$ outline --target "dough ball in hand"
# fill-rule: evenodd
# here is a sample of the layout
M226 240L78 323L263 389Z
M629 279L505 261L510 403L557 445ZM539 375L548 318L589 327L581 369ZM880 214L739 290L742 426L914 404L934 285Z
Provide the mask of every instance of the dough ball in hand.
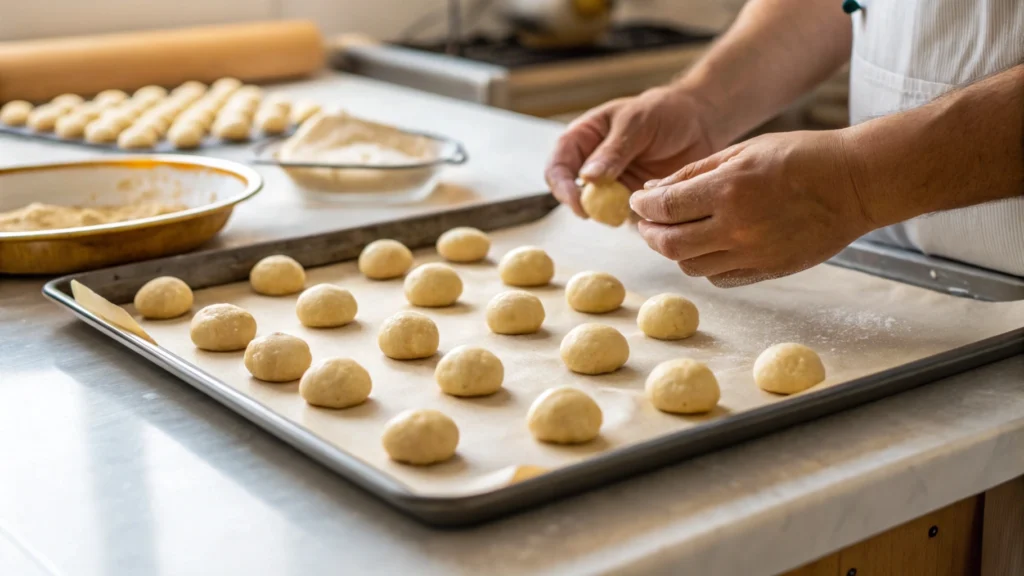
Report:
M356 300L348 290L329 284L318 284L302 292L296 303L296 314L301 323L307 327L322 328L343 326L353 321L358 311L358 306Z
M554 275L554 264L552 260L544 250L538 247L530 246L523 246L508 252L501 260L499 264L499 274L502 281L507 285L521 287L532 287L548 285Z
M503 365L499 358L486 349L465 345L454 348L441 359L435 371L435 380L445 394L461 397L468 397L488 395L495 393L502 387L504 372Z
M24 126L33 109L32 104L26 101L20 100L15 100L4 104L0 111L0 122L6 125L15 127Z
M440 236L436 243L436 248L439 254L448 261L462 263L467 263L480 261L487 257L490 247L490 238L483 232L473 227L457 227L447 231Z
M565 386L553 388L545 391L536 399L529 409L527 417L528 428L535 439L545 442L561 444L573 444L589 442L598 436L603 420L602 411L595 401L585 393L577 389Z
M603 374L613 372L625 364L629 356L629 346L624 336L615 328L605 325L593 323L587 323L576 327L563 338L560 347L560 354L565 365L574 372L591 375Z
M257 329L256 321L249 312L237 306L229 304L213 304L203 308L192 317L190 328L190 336L194 344L200 349L210 351L232 351L245 349L255 336Z
M445 461L454 456L459 440L459 431L453 420L439 411L430 409L413 409L402 412L389 421L385 426L382 438L383 447L391 459L403 463L417 465L428 465Z
M142 286L134 298L134 306L143 317L149 319L168 319L175 318L184 314L190 310L193 303L193 293L189 286L183 281L176 277L164 276L151 280Z
M461 279L452 267L439 263L428 263L415 268L404 280L404 293L409 303L415 306L428 307L443 307L453 305L462 293L463 289L463 284Z
M299 386L299 393L310 405L335 409L345 408L361 404L368 398L372 388L372 382L369 373L357 362L348 358L331 358L322 361L311 367L302 375Z
M411 252L403 243L390 239L382 239L370 243L362 251L358 260L358 268L367 278L381 280L399 277L406 273L413 263L413 257Z
M387 357L398 360L406 360L426 358L436 353L439 345L439 333L436 325L429 317L416 312L404 311L396 314L385 320L378 333L378 344L381 350Z
M599 183L588 182L584 185L580 198L583 209L591 219L613 227L619 226L628 219L630 212L629 199L631 194L630 190L617 181Z
M260 294L274 296L288 295L301 291L305 283L305 273L303 267L296 260L284 255L272 255L261 260L250 270L250 284L254 291Z
M826 377L824 365L816 352L807 346L795 343L782 343L771 346L760 354L755 362L753 372L756 384L765 391L787 395L803 391L823 381Z
M720 388L713 372L703 363L690 359L677 359L664 362L655 367L647 379L645 387L648 397L657 409L665 412L683 414L693 414L709 412L716 406L720 398Z
M257 379L269 382L289 382L301 378L312 362L311 352L306 342L299 338L285 333L276 332L252 340L245 349L244 364L247 370Z
M598 314L611 312L619 308L624 300L626 293L623 284L610 273L587 271L574 275L566 285L566 301L575 310L580 312Z
M500 293L490 300L486 309L486 317L488 326L493 333L508 335L535 334L540 328L545 318L545 311L542 303L538 297L528 292L520 290L512 290Z
M697 307L689 300L676 294L665 293L650 298L640 308L637 320L638 326L647 336L662 340L676 340L688 338L695 333L699 325L699 315Z

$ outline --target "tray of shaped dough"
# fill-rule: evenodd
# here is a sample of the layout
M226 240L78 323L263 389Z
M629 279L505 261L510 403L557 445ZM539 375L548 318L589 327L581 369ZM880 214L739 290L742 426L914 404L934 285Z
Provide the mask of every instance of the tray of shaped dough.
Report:
M395 506L429 523L450 525L477 522L867 402L1018 352L1024 341L1024 302L992 303L956 297L827 264L786 278L726 291L686 276L651 250L631 227L603 228L554 207L548 194L353 229L234 249L187 255L71 276L48 283L45 293L103 332Z
M208 86L196 81L187 82L169 91L161 86L146 86L129 95L117 89L105 90L87 101L77 94L65 94L38 106L18 100L5 103L0 109L0 132L110 150L172 152L241 143L294 133L297 126L321 109L316 103L304 101L293 102L272 96L265 98L261 87L243 84L235 78L222 78Z

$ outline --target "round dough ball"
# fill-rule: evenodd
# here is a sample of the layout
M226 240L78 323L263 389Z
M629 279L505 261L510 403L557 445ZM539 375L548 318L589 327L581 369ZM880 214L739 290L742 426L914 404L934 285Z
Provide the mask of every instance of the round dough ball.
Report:
M200 349L210 351L232 351L244 349L255 336L257 328L256 321L249 312L237 306L229 304L213 304L203 308L192 317L190 328L190 336L194 344Z
M687 414L705 413L711 411L717 404L720 398L720 388L713 372L703 363L690 359L677 359L663 362L654 369L647 378L645 386L646 392L653 405L659 410L670 413Z
M235 78L229 77L224 77L213 82L210 87L210 92L218 94L230 94L238 90L242 85L241 81Z
M143 317L149 319L169 319L178 317L189 311L193 303L193 293L189 286L183 281L175 277L163 276L151 280L142 286L134 297L134 306Z
M435 379L442 391L453 396L468 397L490 395L501 389L504 376L503 364L494 354L482 348L464 345L454 348L441 359L435 371Z
M775 393L788 395L805 390L823 381L826 377L824 365L816 352L807 346L795 343L782 343L771 346L760 354L755 362L753 372L756 384L764 390Z
M225 115L219 116L213 125L212 130L213 135L224 140L233 141L244 141L249 139L251 128L249 119L242 115L229 113Z
M264 100L261 106L261 111L265 111L269 112L274 111L285 116L285 122L287 123L291 110L291 103L282 97L278 96L272 96Z
M255 116L255 125L257 129L265 133L274 135L283 133L288 127L288 118L287 113L283 113L275 109L262 110Z
M500 293L491 299L486 308L486 314L487 324L493 333L508 335L533 334L539 330L545 318L545 310L539 298L531 293L520 290L511 290Z
M193 149L198 147L201 143L205 135L205 131L204 127L198 124L187 122L176 122L169 130L167 136L168 141L177 149Z
M318 103L306 100L299 100L292 108L290 118L291 124L301 124L311 117L315 115L321 111L321 107Z
M439 254L448 261L464 263L475 262L485 259L490 249L490 239L486 234L478 229L470 227L457 227L447 231L440 236L436 243L436 248Z
M160 86L150 85L138 89L133 93L132 98L134 101L150 104L156 103L166 97L168 93L166 89Z
M527 287L542 286L548 284L554 276L554 264L552 260L543 249L532 246L523 246L508 252L501 260L499 264L499 272L501 280L506 284L512 286Z
M118 108L104 111L98 120L110 125L112 128L116 129L119 133L133 124L135 117L133 111Z
M85 128L89 121L85 116L75 113L60 117L55 124L55 134L61 138L70 139L79 139L85 134Z
M561 444L573 444L589 442L598 436L603 420L602 411L596 402L585 393L577 389L565 386L548 389L535 400L528 411L527 420L528 428L535 439L545 442Z
M617 181L602 183L589 182L584 185L581 195L581 204L588 216L594 220L613 227L619 226L626 221L630 213L629 199L631 195L630 190Z
M128 99L128 95L123 91L115 89L109 89L101 92L94 97L93 102L94 103L102 107L110 107L122 103Z
M400 413L386 424L382 437L382 444L391 459L399 462L416 465L427 465L446 461L454 455L459 441L459 431L453 420L441 412L430 409L412 409Z
M411 251L403 244L393 239L381 239L370 243L362 251L358 260L358 268L367 278L381 280L395 278L403 275L412 266L413 258Z
M312 357L309 347L305 341L292 335L276 332L252 340L245 349L244 364L247 370L257 379L269 382L288 382L300 379L312 363Z
M64 114L64 110L58 107L49 104L45 104L32 110L27 117L26 123L28 127L36 131L43 132L49 132L53 130L58 119Z
M50 101L51 105L60 109L64 112L68 112L85 101L81 96L74 94L63 94L56 97Z
M436 353L439 343L439 333L436 325L429 317L416 312L404 311L396 314L385 320L378 333L378 346L387 357L398 360L419 359L429 357Z
M415 268L404 280L404 294L411 305L425 307L443 307L453 305L463 292L463 283L458 274L449 266L439 263L428 263Z
M359 310L356 300L348 290L331 284L318 284L302 292L296 303L296 314L301 323L308 327L337 327L351 323Z
M611 275L603 272L586 271L574 275L566 285L566 301L575 310L580 312L598 314L614 311L621 306L626 294L624 286L618 279Z
M157 131L144 124L136 124L121 132L117 141L119 149L145 149L152 148L156 143L158 139Z
M22 100L15 100L4 104L0 111L0 123L10 126L16 127L25 125L33 109L32 103Z
M331 358L322 361L308 369L302 376L299 386L299 394L311 405L335 409L347 408L365 402L373 388L370 374L357 362L348 358Z
M197 99L206 93L208 87L200 81L191 80L183 83L175 88L171 92L171 96L193 99Z
M574 372L593 375L613 372L625 364L629 356L629 348L627 340L618 330L609 326L595 323L587 323L576 327L563 338L560 347L561 358L567 367Z
M305 283L305 273L303 267L296 261L290 257L283 255L272 255L262 259L251 269L249 278L251 286L255 292L265 295L274 296L288 295L301 291Z
M690 300L675 294L665 293L650 298L640 308L637 319L638 326L647 336L662 340L676 340L688 338L696 332L699 324L699 313L697 308Z
M242 85L233 95L234 97L251 99L257 102L262 101L265 92L259 87L255 85Z
M123 128L116 123L105 120L102 118L88 124L85 129L85 141L98 144L108 144L116 141Z

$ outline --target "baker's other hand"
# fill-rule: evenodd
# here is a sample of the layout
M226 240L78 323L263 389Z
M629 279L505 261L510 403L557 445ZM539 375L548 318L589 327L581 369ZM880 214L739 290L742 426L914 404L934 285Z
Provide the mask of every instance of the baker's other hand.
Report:
M677 86L653 88L635 97L614 100L590 111L571 123L559 140L545 172L546 181L555 197L572 208L578 216L587 217L580 203L580 191L576 183L577 177L597 181L617 179L633 191L639 188L648 180L669 175L680 166L705 157L714 151L714 142L705 123L707 118L711 118L710 105L697 95Z
M705 276L718 287L738 286L795 273L827 260L857 238L876 227L855 186L845 137L842 131L796 132L764 135L733 146L697 162L691 163L665 179L645 183L645 189L632 195L631 206L643 219L638 227L649 246L677 263L683 272L691 276Z

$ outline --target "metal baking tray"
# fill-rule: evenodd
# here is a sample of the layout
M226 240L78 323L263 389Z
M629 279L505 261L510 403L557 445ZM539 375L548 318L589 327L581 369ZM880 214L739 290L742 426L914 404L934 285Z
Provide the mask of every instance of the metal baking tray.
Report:
M177 149L166 139L159 140L155 146L147 149L123 149L118 147L116 143L97 143L89 142L83 139L69 139L58 136L52 132L39 132L26 127L16 127L0 124L0 134L8 134L19 137L82 147L98 150L130 154L151 153L182 153L187 154L210 149L225 147L235 147L246 146L268 140L287 137L293 134L297 129L298 125L291 125L281 134L272 136L255 129L251 132L249 140L243 141L228 141L208 134L200 143L198 147L189 149Z
M550 195L546 193L493 204L479 205L397 221L225 250L206 251L67 276L46 283L44 294L108 336L189 383L322 464L409 515L434 526L463 526L485 521L580 492L891 395L949 376L1024 352L1024 328L888 370L706 423L607 453L487 493L456 497L427 497L416 495L382 472L349 455L167 351L112 326L78 305L71 295L70 280L77 279L114 303L129 303L140 286L155 276L175 274L197 289L244 280L254 262L271 253L287 253L309 268L356 258L364 244L381 237L397 238L412 248L431 246L442 232L456 226L473 225L490 229L510 227L541 219L557 205ZM936 272L917 283L958 295L966 286L975 290L964 295L991 300L1020 295L1021 285L966 266L928 259L927 267ZM836 263L899 279L910 274L897 253L857 242L843 253Z

